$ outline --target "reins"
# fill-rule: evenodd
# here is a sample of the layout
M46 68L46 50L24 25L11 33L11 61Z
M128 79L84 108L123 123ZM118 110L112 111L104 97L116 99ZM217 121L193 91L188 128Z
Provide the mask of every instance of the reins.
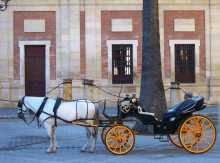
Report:
M121 96L122 89L122 85L121 87L118 95L110 91L103 88L101 87L103 86L98 86L95 84L91 82L92 81L87 79L83 79L81 80L83 85L91 86L100 90L105 93L114 97L120 98L124 98L125 97ZM45 93L48 95L55 90L59 88L60 88L60 86L65 84L69 82L63 82L54 87L50 90Z
M89 80L85 79L81 80L83 81L83 85L86 85L91 86L100 90L105 93L114 97L120 98L124 98L125 97L121 96L122 89L122 85L121 87L118 95L110 91L103 88L101 87L103 86L97 86L96 84L92 83L85 82ZM65 84L69 82L63 82L59 84L48 91L47 90L46 95L48 95L55 90L59 88L60 88L60 86ZM7 102L16 103L20 100L12 100L0 98L1 103L2 102ZM96 103L98 102L93 102Z
M66 121L59 117L57 117L56 113L56 111L54 115L49 114L44 111L43 110L45 104L48 98L46 97L45 96L44 100L39 108L35 114L34 112L34 116L31 121L27 122L27 121L24 117L20 118L26 123L24 124L30 125L37 117L38 127L40 127L40 125L39 118L41 113L47 114L49 117L47 118L56 118L64 121ZM122 89L122 85L121 87L118 95L110 91L103 88L102 87L90 82L92 80L84 79L82 81L84 86L85 85L90 86L100 90L105 93L111 96L116 97L117 97L119 101L120 98L124 98L125 97L121 96ZM47 95L49 94L60 87L60 86L65 84L69 82L63 82L54 87L46 93ZM16 100L0 99L0 101L4 102L8 102L17 103L21 101L17 100L19 101ZM29 110L31 110L24 102L25 95L22 99L22 104ZM23 113L27 111L22 110L22 106L20 109L18 106L20 113L24 114ZM90 102L95 104L96 103L101 103L99 102L104 100L100 100L98 101L90 101ZM73 101L75 100L70 100ZM106 101L105 99L104 101Z
M114 97L121 98L126 98L122 96L121 97L122 88L122 84L118 95L110 91L105 89L101 86L99 86L95 84L94 84L92 80L85 79L81 80L83 81L83 85L85 85L93 87L100 90L105 93Z

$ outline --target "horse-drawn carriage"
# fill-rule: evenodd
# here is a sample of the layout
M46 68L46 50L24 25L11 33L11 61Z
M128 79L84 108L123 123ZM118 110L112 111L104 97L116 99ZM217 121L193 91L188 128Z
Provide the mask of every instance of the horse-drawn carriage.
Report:
M167 111L164 115L162 120L158 120L153 113L145 112L141 107L137 98L134 96L132 97L127 97L118 102L118 112L117 116L111 117L104 113L107 119L106 121L100 121L100 126L104 127L102 133L102 139L106 147L110 152L114 154L121 155L125 154L129 152L133 149L135 142L135 136L133 130L123 124L127 117L134 117L141 121L145 125L152 125L154 132L155 138L161 139L164 136L168 136L168 139L175 145L180 148L183 148L187 151L191 153L196 154L204 153L208 151L214 146L216 139L216 130L214 125L211 120L204 116L200 115L195 115L192 113L205 109L204 98L200 96L193 97L185 100L174 106Z
M35 112L35 116L43 122L47 122L46 127L48 130L49 135L51 139L51 144L48 150L50 152L56 152L55 132L54 126L56 126L56 119L62 120L69 123L77 124L92 128L103 128L101 136L103 142L108 150L112 153L118 155L122 155L126 154L132 150L135 144L135 135L132 129L125 125L125 122L129 122L129 117L133 117L140 121L145 125L149 125L153 126L153 132L156 138L160 139L167 136L170 141L179 148L183 148L187 151L194 154L199 154L207 152L214 146L216 139L216 130L214 125L209 118L201 115L195 115L194 113L206 108L203 97L199 96L190 97L169 109L164 115L162 120L157 119L154 113L147 112L142 108L138 99L134 96L128 96L117 101L117 114L113 116L106 113L106 109L105 104L103 112L104 118L99 118L92 103L85 100L78 100L66 102L60 100L48 99L44 97L40 98L26 97L19 101L18 108L19 117L25 120L23 113L29 109ZM82 149L85 150L91 147L90 151L94 151L97 132L97 130L89 130L90 139L88 136L88 144ZM92 119L93 124L87 122Z

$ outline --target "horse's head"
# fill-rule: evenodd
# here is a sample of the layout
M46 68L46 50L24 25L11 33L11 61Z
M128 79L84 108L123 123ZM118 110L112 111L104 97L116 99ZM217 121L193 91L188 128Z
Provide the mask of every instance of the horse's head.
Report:
M24 122L27 122L25 117L25 113L29 112L29 114L31 110L28 108L24 102L25 98L25 95L23 98L18 101L17 108L17 114L18 118L22 119Z

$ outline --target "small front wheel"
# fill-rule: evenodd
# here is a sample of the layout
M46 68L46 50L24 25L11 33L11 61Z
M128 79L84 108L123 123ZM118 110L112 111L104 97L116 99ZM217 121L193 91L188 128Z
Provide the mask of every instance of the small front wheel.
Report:
M134 147L135 141L135 136L131 129L123 125L118 125L114 126L107 131L105 138L105 144L107 149L113 154L118 155L122 155L126 154L131 151Z
M199 154L204 153L210 150L214 145L216 141L216 129L213 123L206 117L199 115L195 115L186 119L183 123L180 128L179 137L181 143L185 150L191 153L195 154Z

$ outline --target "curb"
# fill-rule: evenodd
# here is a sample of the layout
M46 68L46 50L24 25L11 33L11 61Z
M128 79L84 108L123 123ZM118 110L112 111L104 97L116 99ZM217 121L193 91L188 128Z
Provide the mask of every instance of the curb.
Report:
M18 119L17 116L17 114L15 113L17 113L15 108L0 108L0 119Z
M19 119L17 117L13 116L0 116L0 119Z

